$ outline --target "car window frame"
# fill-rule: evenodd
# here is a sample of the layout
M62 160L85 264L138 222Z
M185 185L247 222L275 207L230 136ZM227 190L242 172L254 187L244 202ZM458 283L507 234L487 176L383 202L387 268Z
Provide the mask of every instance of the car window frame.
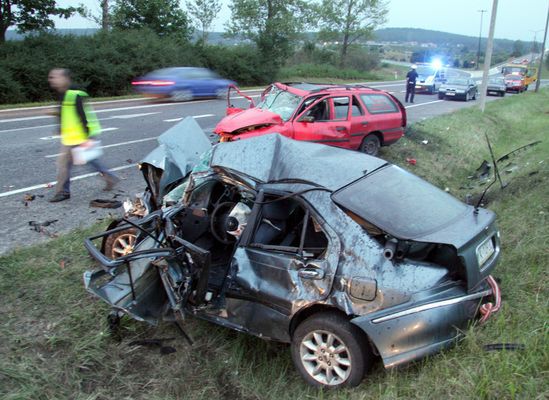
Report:
M360 93L359 92L358 97L364 108L370 116L371 115L396 114L397 113L401 114L402 112L400 108L396 102L389 96L383 93ZM395 110L393 111L386 111L372 112L368 107L362 97L363 96L380 96L385 98L394 106Z
M250 217L254 217L247 235L242 237L239 246L255 250L272 251L281 254L288 255L300 260L327 260L328 256L327 251L332 244L332 239L330 235L323 226L325 222L311 205L306 200L299 196L295 196L291 198L296 201L305 211L304 220L308 223L304 223L301 230L300 247L289 246L269 245L258 243L254 243L254 237L258 229L261 222L262 210L265 204L255 204L259 207L255 210L252 210ZM318 256L305 257L303 254L303 248L305 236L304 234L310 219L315 219L320 228L322 233L326 239L327 243L322 253ZM282 197L288 194L276 191L267 191L258 196L258 202L264 202L265 197L270 196Z

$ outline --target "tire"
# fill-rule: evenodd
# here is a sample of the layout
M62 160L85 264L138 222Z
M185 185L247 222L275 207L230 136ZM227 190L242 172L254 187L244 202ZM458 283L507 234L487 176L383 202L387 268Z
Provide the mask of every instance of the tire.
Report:
M470 100L469 92L466 92L465 95L464 101L467 102Z
M380 146L381 146L379 138L374 134L370 134L364 138L359 148L359 151L372 156L376 156L378 154Z
M316 387L337 388L344 386L350 387L357 386L361 381L373 362L373 355L366 336L359 328L349 322L347 318L337 313L331 312L326 312L313 315L302 322L294 332L291 345L292 358L295 366L307 383Z
M477 93L476 91L473 95L472 100L476 100Z
M104 254L111 259L115 259L124 255L130 254L133 250L135 245L135 241L137 236L137 228L130 228L128 229L114 233L108 236L105 242L104 250Z
M172 101L177 102L184 101L188 101L193 99L193 92L187 89L183 89L185 90L176 90L172 92L170 97Z
M439 93L438 95L438 99L444 99L444 94Z

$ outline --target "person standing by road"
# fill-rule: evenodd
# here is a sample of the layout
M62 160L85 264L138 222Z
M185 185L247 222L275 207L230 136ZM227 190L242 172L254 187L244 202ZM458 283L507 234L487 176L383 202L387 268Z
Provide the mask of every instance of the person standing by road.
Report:
M414 103L415 89L416 85L416 81L418 77L417 70L416 72L417 67L414 63L411 67L410 71L407 73L406 78L406 89L405 102L407 103L409 99L411 103Z
M92 108L86 101L88 94L84 91L75 89L72 85L70 71L63 68L56 68L49 71L48 80L50 87L59 94L60 102L60 127L61 149L58 161L56 192L49 202L58 202L70 199L70 177L73 160L72 150L76 147L93 147L94 141L101 131L100 125ZM106 169L98 158L88 161L92 167L102 175L106 182L105 190L110 191L120 179Z

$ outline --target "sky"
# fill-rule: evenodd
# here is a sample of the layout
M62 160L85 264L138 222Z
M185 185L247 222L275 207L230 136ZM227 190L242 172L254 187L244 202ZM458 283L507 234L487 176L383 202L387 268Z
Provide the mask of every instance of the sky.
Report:
M478 37L481 23L481 13L477 10L488 10L483 14L482 37L488 37L490 18L492 6L492 0L387 0L389 9L387 21L382 27L418 28L441 31ZM549 0L499 0L498 5L495 32L495 38L529 41L534 40L534 35L538 43L542 41L549 4ZM56 20L56 28L96 28L96 24L81 17L72 17L67 20ZM223 31L225 23L230 19L229 0L221 0L223 7L213 27L215 31ZM100 14L99 0L78 0L74 1L58 0L58 5L65 6L83 4L96 14ZM186 2L182 1L183 7Z

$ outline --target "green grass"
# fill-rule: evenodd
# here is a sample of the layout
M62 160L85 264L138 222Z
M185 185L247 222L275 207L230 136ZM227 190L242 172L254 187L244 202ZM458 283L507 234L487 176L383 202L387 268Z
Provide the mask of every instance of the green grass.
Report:
M279 80L284 81L303 81L325 83L338 83L353 82L376 81L381 81L404 80L408 68L406 67L381 63L383 64L378 69L371 71L363 72L350 69L339 69L330 65L302 64L291 67L282 68L279 74ZM397 73L395 79L395 70Z
M467 330L465 340L457 347L401 370L387 371L378 363L357 389L319 392L305 384L294 371L287 346L265 341L189 318L188 331L196 342L191 348L169 323L156 328L127 319L123 320L123 339L119 342L108 335L105 317L109 307L83 291L82 272L94 266L82 246L82 238L105 227L99 225L64 236L47 244L19 250L0 259L0 399L372 399L545 399L549 398L548 313L549 283L547 278L549 197L547 128L549 120L549 89L537 93L527 93L487 104L484 116L475 107L412 125L407 136L393 146L383 150L381 156L408 169L461 198L468 194L477 195L484 187L468 178L484 159L489 159L483 132L490 136L497 157L524 144L539 140L544 141L510 159L518 169L510 174L503 171L503 179L510 184L503 190L495 187L490 193L488 207L496 212L502 235L503 257L495 272L501 283L504 301L502 310L484 326L474 326ZM168 343L177 349L176 353L162 356L155 348L131 348L127 344L134 339L176 337ZM522 343L527 347L524 351L484 352L481 345L501 342ZM408 165L405 158L416 158L417 166Z

